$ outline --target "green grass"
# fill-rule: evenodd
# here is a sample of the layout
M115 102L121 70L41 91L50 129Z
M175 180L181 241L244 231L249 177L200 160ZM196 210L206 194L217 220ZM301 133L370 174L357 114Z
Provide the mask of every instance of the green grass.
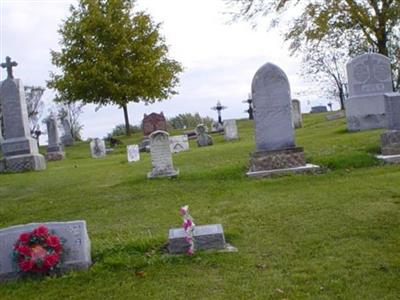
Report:
M400 167L395 165L382 165L373 156L379 149L380 130L347 134L344 120L325 122L324 114L304 115L303 128L296 130L296 144L304 147L307 160L325 167L325 173L317 175L292 175L260 180L250 179L245 176L249 155L254 148L252 122L244 120L239 121L240 141L226 143L221 135L213 135L215 146L198 149L192 139L190 151L174 155L174 163L181 173L177 179L145 179L151 167L149 154L142 154L140 163L127 164L124 146L118 146L112 154L102 159L91 159L87 142L67 149L67 160L48 163L46 171L17 174L0 174L0 227L32 222L85 219L87 223L92 245L93 266L87 271L69 273L57 278L18 281L0 285L0 299L252 299L400 299ZM180 226L179 207L188 203L197 224L223 223L227 241L239 249L236 253L196 253L193 257L164 255L160 250L166 242L168 228ZM139 141L140 136L122 140L127 144ZM144 272L144 276L136 276L137 272Z

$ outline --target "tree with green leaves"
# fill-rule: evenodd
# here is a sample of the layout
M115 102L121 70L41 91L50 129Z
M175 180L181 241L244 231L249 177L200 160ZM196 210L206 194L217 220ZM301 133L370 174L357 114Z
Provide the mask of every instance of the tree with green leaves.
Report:
M152 103L166 99L177 93L175 88L179 82L178 74L182 71L182 66L176 61L168 57L168 49L164 39L160 34L160 24L156 24L148 14L140 11L134 11L134 1L128 0L80 0L78 6L71 6L70 11L71 15L66 19L60 30L62 48L60 52L52 51L52 61L54 65L61 69L61 74L52 73L48 86L55 89L57 93L56 101L66 103L81 101L85 103L92 103L101 107L110 104L117 105L122 108L124 113L126 133L130 136L130 130L127 105L131 102L139 102Z
M328 48L346 50L349 57L370 50L388 56L391 60L393 68L394 87L400 88L400 52L399 48L400 42L400 0L303 0L225 0L233 10L233 20L243 19L249 21L255 21L260 16L270 18L271 25L276 26L284 19L288 19L289 10L292 16L297 12L297 16L291 17L284 33L285 41L289 42L289 48L292 54L307 54L311 52L315 53L321 50L321 45ZM320 72L325 72L322 65Z

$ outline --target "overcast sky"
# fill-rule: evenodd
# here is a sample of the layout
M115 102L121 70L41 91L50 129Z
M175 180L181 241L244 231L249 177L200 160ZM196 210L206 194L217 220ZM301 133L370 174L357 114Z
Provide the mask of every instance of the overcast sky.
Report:
M163 111L169 117L188 112L193 113L198 112L203 116L210 116L216 119L216 113L210 109L219 100L228 108L223 111L223 118L244 118L248 115L244 111L247 107L242 101L248 98L252 78L259 67L267 62L275 63L285 71L290 81L292 97L302 100L302 112L308 112L311 105L325 104L329 101L320 97L314 92L307 93L308 88L315 92L315 88L298 75L300 68L300 59L288 56L287 46L282 40L279 31L269 32L262 25L255 31L249 23L228 24L229 18L225 13L227 9L221 0L137 0L137 7L148 12L156 22L162 22L162 32L170 49L170 56L184 65L184 71L180 76L179 94L168 100L147 106L143 104L129 104L129 114L131 123L136 125L140 123L144 113L158 112ZM45 86L51 71L56 71L51 62L49 49L60 50L57 30L69 13L69 6L77 2L72 0L0 0L0 56L2 63L7 55L20 64L14 70L15 77L21 79L25 85L36 85ZM85 108L81 121L84 125L83 138L96 137L104 137L115 125L123 123L123 112L114 106L105 107L96 112L91 104ZM51 108L54 92L47 89L44 96L47 106L46 112ZM0 81L7 77L4 68L0 74Z

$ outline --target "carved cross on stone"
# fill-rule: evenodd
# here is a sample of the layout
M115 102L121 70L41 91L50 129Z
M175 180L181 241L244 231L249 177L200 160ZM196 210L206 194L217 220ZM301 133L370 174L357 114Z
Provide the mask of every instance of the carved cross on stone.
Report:
M1 67L7 69L7 78L11 78L10 79L14 78L12 72L12 67L14 67L18 65L16 61L12 62L10 57L8 56L6 57L6 61L5 63L1 63Z

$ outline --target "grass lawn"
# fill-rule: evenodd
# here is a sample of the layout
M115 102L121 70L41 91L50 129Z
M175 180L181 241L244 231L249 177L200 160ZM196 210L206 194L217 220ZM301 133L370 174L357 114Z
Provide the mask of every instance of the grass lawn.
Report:
M93 266L87 271L68 273L60 277L41 280L21 280L0 285L0 299L268 299L400 299L400 165L382 165L372 156L379 151L379 136L382 130L354 133L347 133L344 119L327 122L324 114L303 115L303 128L296 130L296 144L304 147L308 162L325 166L325 173L317 175L292 175L260 180L245 177L249 156L254 147L252 121L239 120L240 141L226 143L221 135L213 135L215 146L198 148L192 139L190 151L174 154L174 165L181 170L178 179L145 179L151 167L149 154L141 154L141 162L127 164L125 146L118 146L113 153L102 159L91 159L88 142L67 149L67 159L59 162L48 162L46 171L17 174L0 174L0 228L32 222L86 220L92 244ZM223 223L227 241L239 249L237 253L196 253L193 257L164 255L159 249L166 243L168 228L180 226L179 207L188 203L196 224ZM137 142L141 137L137 136L124 140L125 144Z

